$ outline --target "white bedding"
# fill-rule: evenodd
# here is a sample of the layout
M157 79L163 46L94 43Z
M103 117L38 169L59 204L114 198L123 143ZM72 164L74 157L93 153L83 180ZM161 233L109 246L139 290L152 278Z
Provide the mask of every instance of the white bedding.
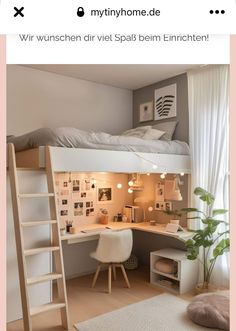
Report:
M101 149L109 150L128 151L154 153L188 155L189 153L189 148L187 143L179 141L145 140L140 138L128 136L115 136L102 132L84 131L76 128L66 127L52 129L46 128L42 128L18 137L9 137L8 142L13 142L16 151L20 151L47 145L52 146L72 148L78 148Z

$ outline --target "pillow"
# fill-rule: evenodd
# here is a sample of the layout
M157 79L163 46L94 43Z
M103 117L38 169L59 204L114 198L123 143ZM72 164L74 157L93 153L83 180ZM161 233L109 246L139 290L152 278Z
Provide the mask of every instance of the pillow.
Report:
M140 127L139 127L132 129L126 131L121 134L123 136L131 136L140 138L144 138L143 137L148 130L152 128L151 126L142 126Z
M151 128L149 129L148 129L142 138L148 140L157 140L161 138L165 133L166 132L158 130Z
M165 133L161 138L161 140L172 140L172 136L173 136L175 130L178 123L178 121L170 121L168 122L164 122L153 125L152 128L157 130L164 131Z
M229 330L229 298L223 295L210 293L206 294L201 294L194 298L192 302L188 305L187 310L188 315L191 320L195 323L199 325L212 328L216 328L224 330Z
M154 266L155 269L160 272L170 274L175 274L177 271L177 266L176 262L170 259L164 258L162 258L157 261L156 262Z

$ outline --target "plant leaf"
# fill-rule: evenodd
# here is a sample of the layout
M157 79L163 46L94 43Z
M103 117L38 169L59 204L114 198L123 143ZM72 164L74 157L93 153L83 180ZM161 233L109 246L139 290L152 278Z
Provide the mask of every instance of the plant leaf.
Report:
M200 211L196 208L182 208L181 211L189 213L187 212L198 212Z
M215 197L209 192L204 189L200 188L202 187L197 187L196 189L195 187L194 194L198 196L199 196L199 198L203 201L207 203L207 205L209 205L213 204L213 203L215 199Z
M216 209L212 211L213 218L214 217L217 215L221 215L226 213L229 211L226 209Z
M213 257L216 258L219 256L224 254L225 252L229 251L230 246L230 242L229 238L225 239L222 239L217 245L214 249L213 252Z

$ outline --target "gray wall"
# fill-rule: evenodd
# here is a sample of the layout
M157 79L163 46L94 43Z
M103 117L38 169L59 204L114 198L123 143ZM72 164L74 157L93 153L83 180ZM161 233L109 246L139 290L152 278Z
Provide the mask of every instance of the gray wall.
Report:
M19 135L43 127L49 127L53 128L57 127L70 126L85 130L104 131L113 134L118 134L132 127L132 91L78 79L43 71L17 65L8 65L7 70L7 134Z
M178 120L178 124L174 135L174 139L180 140L188 142L189 138L189 128L188 123L189 119L188 112L188 96L187 81L187 77L186 73L179 75L157 83L138 89L133 92L133 128L142 125L154 125L154 124L167 121ZM154 99L154 93L155 89L163 87L175 83L177 84L177 117L174 117L167 120L154 121L139 123L139 105L146 102L153 101Z

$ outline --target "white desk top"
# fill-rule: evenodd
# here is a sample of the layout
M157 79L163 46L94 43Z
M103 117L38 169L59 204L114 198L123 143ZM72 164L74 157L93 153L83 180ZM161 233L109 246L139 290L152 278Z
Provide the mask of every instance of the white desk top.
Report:
M115 222L111 222L106 225L98 224L93 224L82 226L78 229L79 232L75 234L67 234L61 237L61 241L66 241L70 244L98 239L101 232L97 229L102 229L108 227L113 230L131 229L136 230L157 234L163 235L175 238L181 241L185 241L192 237L193 233L186 230L175 233L166 232L165 230L166 224L157 224L154 226L149 224L149 222L139 223L131 223ZM87 229L89 232L85 233Z

